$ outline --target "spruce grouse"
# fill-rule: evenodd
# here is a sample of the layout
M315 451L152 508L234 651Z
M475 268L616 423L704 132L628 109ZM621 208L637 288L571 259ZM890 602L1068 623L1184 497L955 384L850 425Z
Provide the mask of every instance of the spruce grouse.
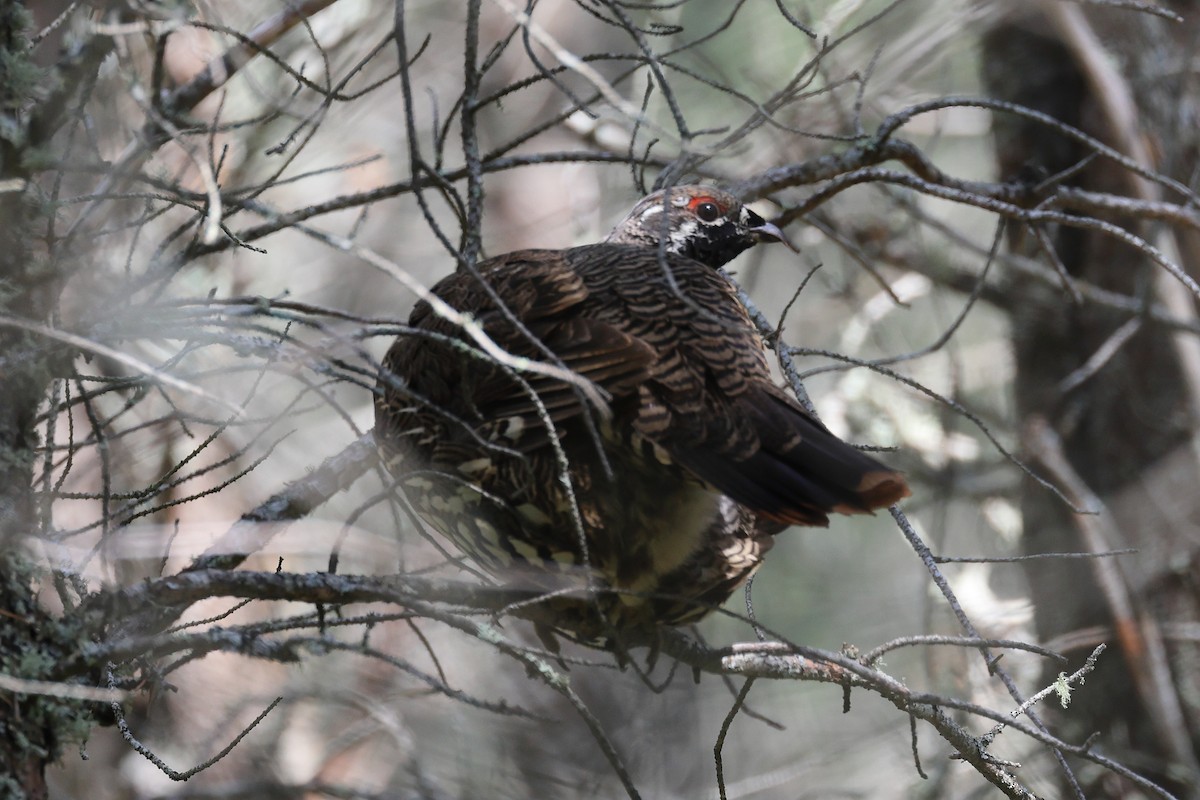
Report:
M437 283L433 294L478 322L489 337L513 355L564 366L592 382L610 398L606 411L586 401L576 387L550 377L500 366L423 301L411 312L409 332L396 339L385 359L376 398L376 434L386 465L419 515L487 571L507 583L551 592L568 587L601 590L549 602L555 626L591 639L628 626L684 623L698 619L720 604L755 571L776 534L789 525L828 525L828 513L868 513L909 495L903 476L838 439L771 380L763 342L720 267L761 240L787 240L781 231L727 193L708 186L681 186L643 198L603 243L558 250L523 250L479 262L477 276L461 270Z

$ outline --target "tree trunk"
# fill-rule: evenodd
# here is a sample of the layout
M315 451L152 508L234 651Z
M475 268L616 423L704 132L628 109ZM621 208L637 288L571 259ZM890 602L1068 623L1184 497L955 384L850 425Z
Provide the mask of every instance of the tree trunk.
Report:
M1117 559L1064 560L1044 559L1027 562L1041 639L1065 650L1089 650L1102 640L1118 646L1063 714L1063 731L1076 742L1100 731L1096 746L1186 797L1199 790L1194 743L1198 710L1196 644L1171 638L1172 624L1197 621L1199 478L1191 442L1196 422L1174 335L1164 327L1143 322L1106 363L1076 387L1062 382L1089 361L1129 320L1129 314L1073 302L1066 292L1014 279L1007 288L1015 300L1012 318L1016 406L1022 422L1044 417L1070 466L1059 475L1031 451L1030 461L1057 484L1077 477L1108 509L1101 518L1078 517L1057 497L1029 479L1022 500L1026 550L1032 554L1137 547L1138 554ZM1098 33L1099 53L1115 54L1136 103L1138 120L1158 156L1153 168L1186 184L1194 181L1196 142L1194 71L1189 66L1199 21L1176 23L1142 13L1046 6L996 26L984 39L985 78L990 95L1042 111L1124 152L1126 143L1112 125L1111 96L1098 93L1095 66L1087 61L1087 32ZM1152 302L1161 302L1156 264L1107 234L1064 227L1045 229L1070 277ZM1027 120L997 114L996 141L1001 178L1034 184L1079 164L1092 149ZM1132 173L1110 160L1097 158L1070 180L1083 189L1131 194ZM1115 774L1091 777L1084 773L1085 789L1105 797L1126 796L1128 789ZM1045 258L1029 229L1011 232L1012 250ZM1115 215L1108 220L1154 242L1155 231ZM1186 243L1182 245L1184 269L1197 273Z
M65 55L49 70L40 69L30 57L28 37L34 22L21 4L0 2L0 228L0 314L8 323L0 327L0 535L0 674L37 680L49 673L71 640L69 626L53 620L37 599L41 576L24 550L26 538L40 533L33 503L32 481L38 442L35 421L53 376L71 363L65 349L49 345L11 322L47 323L55 309L61 285L60 266L40 244L48 215L41 203L34 164L49 162L54 134L76 92L79 75L95 71L112 41L93 36L86 46ZM46 797L45 768L60 755L63 745L82 736L91 723L81 704L39 694L5 692L0 695L0 796L35 800Z

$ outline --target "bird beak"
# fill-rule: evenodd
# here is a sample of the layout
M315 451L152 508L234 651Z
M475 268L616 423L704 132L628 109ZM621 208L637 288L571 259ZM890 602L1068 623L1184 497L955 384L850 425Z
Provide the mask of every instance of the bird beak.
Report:
M774 240L782 243L794 252L799 253L799 249L791 242L780 228L771 222L763 222L762 224L749 229L749 232L755 235L760 241L765 240Z

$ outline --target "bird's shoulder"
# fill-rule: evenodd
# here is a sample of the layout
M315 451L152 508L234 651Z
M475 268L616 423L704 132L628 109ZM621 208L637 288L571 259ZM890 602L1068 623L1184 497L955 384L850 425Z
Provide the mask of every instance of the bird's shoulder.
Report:
M658 362L663 379L672 383L671 365L692 364L694 368L676 372L673 378L689 383L706 379L701 365L719 368L718 381L734 386L744 377L767 374L762 343L732 284L720 272L691 259L638 245L602 243L555 250L533 249L514 251L479 262L473 271L459 270L435 284L432 293L458 312L469 314L500 344L515 354L536 356L539 349L528 340L531 332L569 363L573 352L594 350L599 341L608 342L610 348L639 353L638 363ZM428 302L418 303L409 319L411 327L458 335L455 323L441 318Z
M514 323L539 324L570 319L592 319L652 337L649 344L669 345L674 335L688 341L705 340L718 344L732 340L755 340L756 333L731 284L720 272L686 257L662 253L640 245L602 243L562 249L531 249L514 251L479 262L473 271L459 270L438 282L431 292L458 312L473 314L486 327L508 328ZM441 320L430 303L420 302L410 316L410 326L450 332L453 323Z
M585 299L589 292L583 279L564 258L565 250L529 249L507 253L481 261L471 270L460 269L437 282L431 292L456 311L477 314L503 310L516 319L533 319L555 315ZM410 324L416 327L427 327L437 315L430 303L422 301L416 305L410 318Z

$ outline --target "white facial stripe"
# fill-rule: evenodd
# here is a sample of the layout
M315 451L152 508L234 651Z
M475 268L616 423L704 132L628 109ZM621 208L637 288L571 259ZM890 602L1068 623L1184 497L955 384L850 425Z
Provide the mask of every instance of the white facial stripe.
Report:
M677 254L681 254L685 252L690 242L696 235L696 225L695 221L690 219L681 222L676 228L670 232L669 237L670 243L668 247L669 251Z
M643 222L648 221L649 219L662 213L663 209L661 204L656 203L641 213L640 218Z

